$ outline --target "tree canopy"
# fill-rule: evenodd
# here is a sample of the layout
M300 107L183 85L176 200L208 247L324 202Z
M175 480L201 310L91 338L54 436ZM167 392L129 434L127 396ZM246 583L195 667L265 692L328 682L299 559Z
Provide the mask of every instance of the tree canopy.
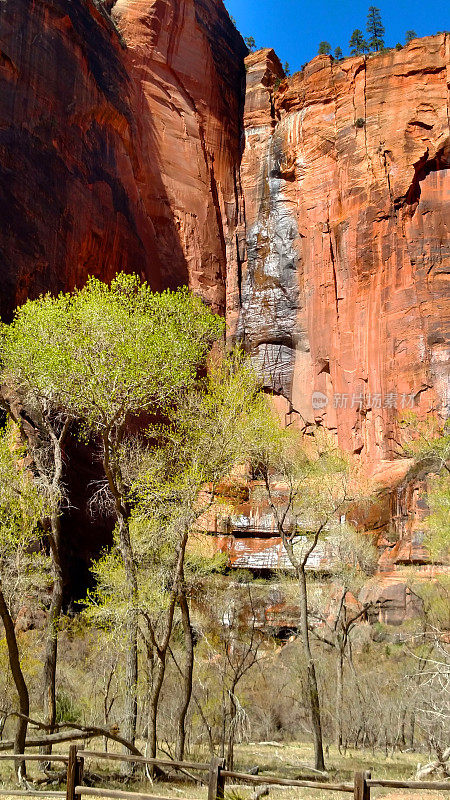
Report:
M321 41L319 45L318 54L330 54L332 49L330 43L325 41Z
M359 55L368 52L369 48L367 43L361 30L359 29L355 29L352 34L349 44L351 55Z
M156 294L135 276L120 274L109 286L92 277L83 289L56 297L49 295L29 301L17 310L13 324L3 327L2 348L3 378L31 402L37 394L51 406L62 408L85 421L88 425L102 428L109 424L120 425L128 415L166 407L180 390L191 385L213 342L223 334L223 322L208 310L201 300L184 289Z
M384 39L385 29L382 23L380 9L371 5L368 11L367 24L366 29L368 34L370 47L374 50L377 51L381 50L384 46Z

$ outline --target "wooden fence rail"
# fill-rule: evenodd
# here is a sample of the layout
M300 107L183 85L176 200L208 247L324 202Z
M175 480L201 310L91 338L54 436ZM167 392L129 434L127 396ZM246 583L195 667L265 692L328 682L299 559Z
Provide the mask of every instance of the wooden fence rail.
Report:
M226 778L232 778L236 780L244 781L249 783L256 784L287 786L331 790L343 792L353 793L354 789L353 785L344 783L338 784L332 784L328 782L320 782L315 780L299 779L296 780L292 779L277 778L276 776L258 776L224 770L222 775Z
M351 794L355 800L371 800L371 787L378 787L402 789L450 791L450 781L409 781L373 779L369 771L355 773L353 783L331 783L322 781L280 778L276 776L255 775L227 770L223 759L214 757L209 764L184 761L175 761L85 750L78 750L77 744L71 744L68 754L59 754L49 755L33 753L28 755L0 754L0 759L7 760L61 762L67 765L67 792L0 789L0 796L22 797L61 798L68 800L76 800L81 797L101 797L113 800L170 800L170 798L151 794L103 788L96 788L83 785L84 759L105 759L168 767L182 772L187 769L208 772L208 800L224 800L226 781L231 779L252 785L283 786L340 792Z

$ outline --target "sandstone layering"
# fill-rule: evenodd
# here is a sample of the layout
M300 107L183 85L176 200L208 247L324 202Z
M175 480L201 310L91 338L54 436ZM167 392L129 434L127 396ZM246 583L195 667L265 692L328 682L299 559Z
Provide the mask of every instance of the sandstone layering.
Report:
M319 423L333 431L342 446L361 457L382 485L395 490L372 524L381 531L392 518L400 540L388 549L394 561L423 560L418 531L422 512L417 485L404 482L409 463L397 460L398 411L412 406L421 413L449 411L450 113L450 37L447 33L415 41L399 51L335 61L320 55L288 81L273 49L248 53L220 0L5 0L0 5L0 246L2 265L1 314L7 319L16 304L43 291L71 289L92 274L108 279L120 269L137 271L157 289L187 283L227 318L230 337L239 339L252 354L288 423Z

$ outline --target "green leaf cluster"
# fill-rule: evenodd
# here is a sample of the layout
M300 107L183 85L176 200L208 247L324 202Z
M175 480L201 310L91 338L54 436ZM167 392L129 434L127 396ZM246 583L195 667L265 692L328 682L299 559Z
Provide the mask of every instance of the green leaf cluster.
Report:
M12 426L8 426L0 431L0 567L6 560L16 557L18 550L22 552L38 539L40 534L39 525L46 511L43 498L30 472L24 467L24 452L17 439L17 433Z
M184 536L196 533L200 526L200 520L211 508L217 497L220 482L231 475L238 465L244 465L248 457L248 440L246 432L259 402L259 381L251 365L241 352L236 350L216 363L211 364L207 376L188 391L179 393L173 406L167 413L167 423L148 427L145 439L129 438L122 443L119 457L129 490L128 501L131 509L130 522L130 537L138 578L140 607L151 613L161 612L167 604L179 545ZM98 590L88 598L89 615L105 625L126 617L128 605L125 573L119 551L120 543L117 537L114 549L105 553L93 568ZM207 559L194 551L188 551L185 563L186 582L197 581L199 576L224 569L226 558Z
M224 325L201 301L186 289L155 293L135 275L119 274L109 286L92 277L83 289L56 297L48 295L37 300L30 300L17 310L13 324L3 327L2 336L3 377L30 403L37 397L53 408L58 407L84 420L89 427L100 428L113 424L120 424L128 415L167 407L181 390L191 386L213 342L222 337Z

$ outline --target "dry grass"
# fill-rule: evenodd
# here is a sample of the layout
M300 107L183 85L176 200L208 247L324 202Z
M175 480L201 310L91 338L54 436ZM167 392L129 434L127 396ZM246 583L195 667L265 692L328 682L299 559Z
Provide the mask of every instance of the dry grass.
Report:
M339 754L335 748L331 747L327 758L330 781L352 783L355 770L371 769L373 778L413 779L417 763L426 761L426 755L413 753L399 753L386 757L384 753L359 750L347 752L345 756ZM252 743L238 746L236 750L235 769L241 771L247 771L255 766L259 766L261 778L269 774L287 778L298 778L309 777L304 765L312 763L312 751L310 745L295 743ZM124 780L118 775L118 763L89 760L88 770L96 774L95 785L101 785L104 779L110 788L126 788L176 800L207 800L207 787L178 779L168 782L159 781L152 784L141 772L132 782L124 785ZM269 800L341 800L352 796L349 794L315 789L279 788L270 788ZM442 793L430 791L395 790L372 788L371 798L389 800L442 800ZM254 786L234 785L227 788L225 800L249 800ZM0 761L0 788L13 787L15 783L12 762ZM28 768L29 781L44 777L37 762L31 762ZM46 789L52 791L65 788L63 784L49 782L44 786L39 784L44 799ZM209 761L206 753L197 753L191 760ZM67 745L57 749L62 752L67 752ZM91 747L101 747L98 742ZM57 769L64 769L59 764Z

